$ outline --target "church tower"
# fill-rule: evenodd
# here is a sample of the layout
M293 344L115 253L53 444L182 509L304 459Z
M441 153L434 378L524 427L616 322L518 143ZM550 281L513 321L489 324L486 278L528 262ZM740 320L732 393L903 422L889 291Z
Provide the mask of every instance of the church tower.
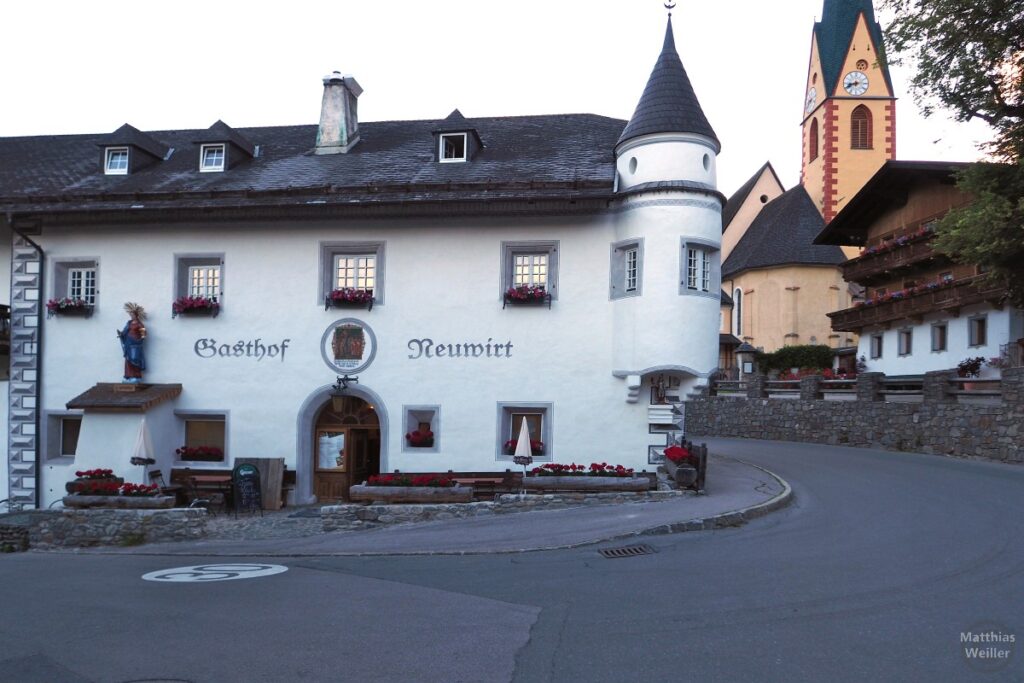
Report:
M821 21L816 23L813 30L802 125L803 149L801 182L821 212L827 225L887 160L895 158L896 125L895 96L885 56L881 28L875 19L872 0L825 0Z

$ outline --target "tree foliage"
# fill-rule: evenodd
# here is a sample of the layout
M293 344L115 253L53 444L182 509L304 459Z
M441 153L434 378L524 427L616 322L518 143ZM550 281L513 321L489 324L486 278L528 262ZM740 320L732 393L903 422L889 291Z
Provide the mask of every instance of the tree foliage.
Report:
M939 106L950 110L958 120L982 119L993 127L996 135L990 150L1003 161L1019 162L1024 144L1024 0L884 0L883 6L895 15L885 34L891 63L909 62L916 72L911 81L911 91L927 117Z
M977 264L1008 284L1010 298L1017 306L1024 306L1024 119L1024 0L884 0L883 6L895 16L886 33L891 63L909 62L916 70L911 80L911 91L927 117L937 106L950 110L957 120L981 119L991 125L994 137L985 147L1001 164L975 164L958 176L958 187L972 197L972 204L952 210L937 226L936 248L960 263Z
M832 367L834 351L829 347L824 345L797 345L781 348L771 353L759 353L755 355L755 359L761 371L778 370L787 371L793 368L823 369Z

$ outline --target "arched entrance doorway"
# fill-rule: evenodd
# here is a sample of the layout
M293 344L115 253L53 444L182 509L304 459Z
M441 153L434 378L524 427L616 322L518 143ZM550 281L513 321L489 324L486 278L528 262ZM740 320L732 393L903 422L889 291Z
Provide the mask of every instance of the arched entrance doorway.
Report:
M313 493L320 503L338 500L347 500L349 486L364 482L368 477L380 473L381 447L381 424L380 417L372 404L357 396L331 397L324 403L313 420L314 430L311 450L313 481Z

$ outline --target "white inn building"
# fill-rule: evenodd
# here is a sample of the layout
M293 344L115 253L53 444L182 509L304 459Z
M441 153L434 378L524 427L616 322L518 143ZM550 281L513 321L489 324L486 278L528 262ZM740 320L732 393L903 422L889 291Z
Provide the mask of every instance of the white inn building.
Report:
M345 499L349 486L379 471L499 473L513 466L506 444L526 420L539 462L607 462L648 470L680 427L680 400L718 365L722 196L716 186L717 141L677 54L670 23L660 57L630 122L591 114L466 119L456 110L442 120L359 122L356 103L363 90L352 76L325 76L320 125L235 129L219 121L206 130L140 131L127 124L110 134L0 138L0 261L10 313L9 381L5 383L7 458L0 483L13 501L45 507L60 498L76 470L107 466L130 481L143 481L146 468L130 465L133 454L150 453L165 476L182 467L229 469L239 457L282 457L295 478L294 502ZM124 384L125 364L117 335L127 324L126 301L145 308L144 370L138 384ZM217 306L178 311L191 297ZM405 435L430 430L434 437L415 443Z

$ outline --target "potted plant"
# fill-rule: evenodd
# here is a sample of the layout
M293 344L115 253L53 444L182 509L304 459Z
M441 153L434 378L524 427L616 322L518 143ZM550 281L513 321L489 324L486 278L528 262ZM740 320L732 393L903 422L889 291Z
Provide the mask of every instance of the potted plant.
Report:
M63 297L65 298L52 299L48 300L46 304L48 318L58 315L78 315L86 317L90 317L93 310L93 306L83 299Z
M362 484L350 487L349 499L353 501L380 502L387 504L404 503L467 503L472 501L473 491L472 486L459 486L451 476L431 473L413 474L396 472L392 474L373 475Z
M544 444L541 440L530 439L531 453L534 456L539 456L544 454ZM514 455L517 447L518 439L511 439L506 441L503 446L505 455Z
M967 358L960 362L957 367L957 373L960 378L975 378L979 377L982 367L985 362L985 358L980 356L979 357ZM976 390L977 384L970 382L963 382L963 389L966 391Z
M123 478L115 477L112 469L98 469L85 470L75 471L76 479L65 484L66 492L70 494L82 492L83 489L88 488L98 491L102 488L105 492L109 488L109 484L113 484L113 494L103 493L97 493L97 495L112 495L116 494L117 490L124 482ZM101 488L95 485L99 483L105 484Z
M180 460L201 461L222 461L224 457L223 451L221 448L213 446L200 446L192 447L184 446L179 448L175 452Z
M405 437L410 447L419 448L431 448L434 444L434 434L429 429L424 431L416 430L406 434Z
M650 488L650 479L645 476L635 476L634 469L602 462L586 465L549 463L533 468L523 482L525 489L547 491L553 490L586 491L644 491Z
M664 450L666 470L671 478L677 482L680 486L689 487L696 483L698 475L697 459L687 447L679 445L672 445Z
M374 299L372 290L344 287L333 290L325 296L325 311L332 307L338 308L367 307L367 310L372 310Z
M220 306L215 297L210 298L202 296L183 296L175 300L172 305L172 318L181 315L208 315L215 317L219 314Z
M551 295L544 286L534 285L518 285L520 286L511 287L504 293L503 300L503 308L509 304L547 304L550 309Z

